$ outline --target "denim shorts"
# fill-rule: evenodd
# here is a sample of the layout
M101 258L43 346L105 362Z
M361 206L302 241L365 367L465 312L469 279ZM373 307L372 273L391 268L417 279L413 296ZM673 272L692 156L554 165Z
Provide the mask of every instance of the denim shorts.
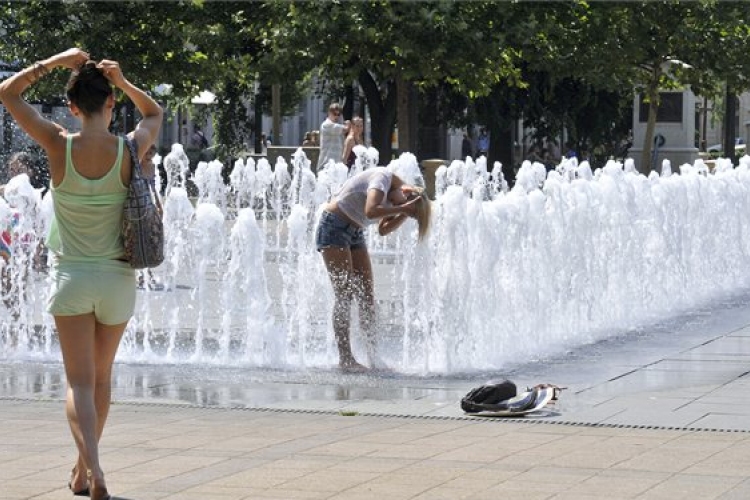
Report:
M358 227L350 223L340 216L334 213L323 211L318 226L316 236L316 247L318 251L330 247L337 247L353 249L358 249L366 247L364 232L363 228Z

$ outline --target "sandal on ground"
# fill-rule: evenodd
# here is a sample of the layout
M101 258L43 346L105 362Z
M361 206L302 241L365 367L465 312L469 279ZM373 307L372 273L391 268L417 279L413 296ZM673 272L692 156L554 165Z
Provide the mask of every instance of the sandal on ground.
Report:
M551 399L553 401L559 400L560 393L568 387L564 386L558 386L553 384L543 383L535 385L533 388L529 388L526 390L539 389L544 389L549 388L553 389L553 395Z

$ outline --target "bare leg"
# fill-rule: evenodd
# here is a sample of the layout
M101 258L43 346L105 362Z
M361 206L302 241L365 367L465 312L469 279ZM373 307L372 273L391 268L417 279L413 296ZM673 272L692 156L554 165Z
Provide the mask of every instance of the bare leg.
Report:
M371 262L367 248L358 248L351 251L352 261L352 271L354 290L358 305L360 328L365 338L367 350L371 366L375 360L374 358L375 352L375 331L374 327L375 321L374 282Z
M79 457L71 479L71 488L77 491L86 488L86 471L90 471L92 484L92 497L97 498L93 490L106 491L103 474L99 461L98 445L109 411L111 391L111 369L126 323L112 326L99 324L92 314L75 316L55 316L68 383L66 411L73 436L79 451Z
M353 295L352 286L352 256L349 248L332 247L321 250L334 290L335 302L333 312L333 325L339 353L339 364L342 369L348 371L362 371L366 368L355 361L351 348L350 335L350 322L351 304Z

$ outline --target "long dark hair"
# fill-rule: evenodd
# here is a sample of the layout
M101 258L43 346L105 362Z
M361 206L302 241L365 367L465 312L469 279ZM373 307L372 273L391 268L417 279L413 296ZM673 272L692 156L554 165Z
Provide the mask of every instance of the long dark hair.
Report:
M66 87L66 92L68 100L75 105L84 115L88 116L101 110L107 98L113 94L113 89L109 82L102 72L97 66L97 62L89 60L77 71L73 71Z

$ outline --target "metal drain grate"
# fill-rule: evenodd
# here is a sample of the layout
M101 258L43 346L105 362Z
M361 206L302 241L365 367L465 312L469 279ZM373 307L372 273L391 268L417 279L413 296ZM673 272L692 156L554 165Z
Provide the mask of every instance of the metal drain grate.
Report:
M696 427L664 426L640 424L620 424L558 420L529 419L528 417L480 417L467 415L460 416L419 415L391 413L367 412L357 412L348 417L392 418L410 420L445 421L471 421L479 423L504 424L519 424L552 425L574 427L624 429L681 431L694 432L739 433L750 433L750 429L731 429ZM336 416L342 414L337 410L331 410L257 407L221 406L150 402L120 401L113 401L112 404L116 406L153 407L225 411L322 415ZM15 397L0 397L0 401L9 401L39 403L63 403L64 399L39 399Z

